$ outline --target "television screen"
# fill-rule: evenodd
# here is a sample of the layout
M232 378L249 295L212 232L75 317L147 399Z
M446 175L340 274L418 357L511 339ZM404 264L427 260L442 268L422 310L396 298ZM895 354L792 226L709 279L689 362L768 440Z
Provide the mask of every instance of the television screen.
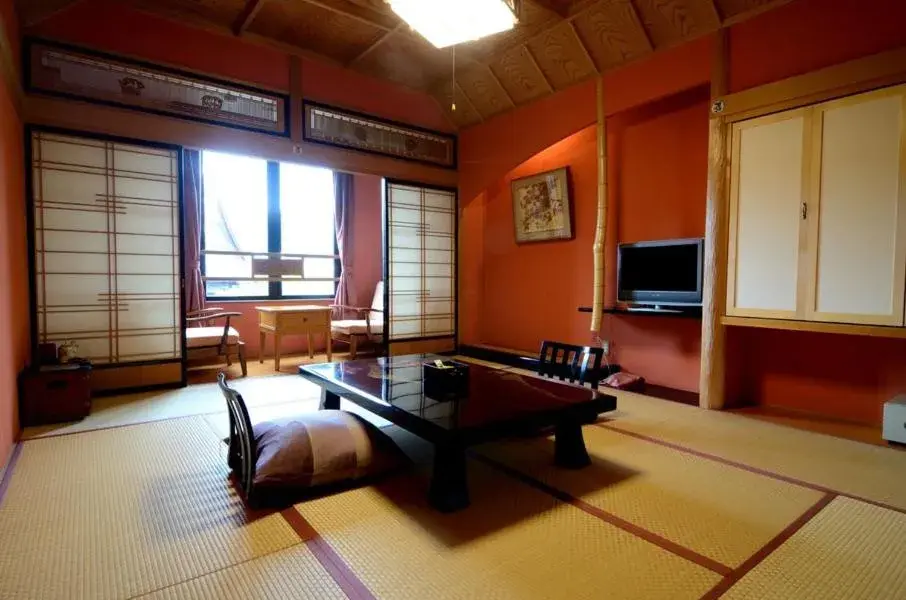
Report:
M618 280L619 284L619 300L638 303L673 304L697 304L701 302L701 273L703 244L701 238L691 240L670 240L620 245L619 250Z

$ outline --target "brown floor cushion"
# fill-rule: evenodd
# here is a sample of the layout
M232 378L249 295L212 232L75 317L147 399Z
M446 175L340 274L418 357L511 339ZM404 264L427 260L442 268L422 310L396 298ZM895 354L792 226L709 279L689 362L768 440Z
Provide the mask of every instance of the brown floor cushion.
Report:
M401 468L410 461L390 438L376 427L357 415L339 410L322 410L282 420L263 422L252 426L257 455L255 473L252 484L257 501L268 504L283 501L287 496L303 493L307 490L370 478Z

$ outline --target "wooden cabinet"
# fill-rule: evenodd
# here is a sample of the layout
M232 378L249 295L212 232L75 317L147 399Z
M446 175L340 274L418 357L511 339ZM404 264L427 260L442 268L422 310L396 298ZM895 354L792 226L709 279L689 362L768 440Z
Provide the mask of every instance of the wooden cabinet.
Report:
M899 86L737 123L732 128L727 314L733 316L903 326L906 281L906 86Z

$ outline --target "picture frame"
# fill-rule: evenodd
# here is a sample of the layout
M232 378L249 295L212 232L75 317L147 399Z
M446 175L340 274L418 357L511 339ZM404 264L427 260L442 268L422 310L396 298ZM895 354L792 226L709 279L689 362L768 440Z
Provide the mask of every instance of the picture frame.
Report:
M511 188L515 238L517 244L535 242L573 239L572 215L571 202L569 191L569 175L568 166L518 179L511 181Z

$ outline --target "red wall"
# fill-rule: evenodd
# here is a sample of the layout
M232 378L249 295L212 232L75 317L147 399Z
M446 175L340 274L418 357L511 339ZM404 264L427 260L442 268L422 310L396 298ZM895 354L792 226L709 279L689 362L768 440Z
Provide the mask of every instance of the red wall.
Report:
M30 33L108 51L181 67L285 91L290 88L290 56L280 50L245 41L234 36L207 31L134 10L115 0L87 0L73 6L39 25ZM344 106L384 117L440 130L449 130L450 126L436 102L429 96L337 66L302 58L302 87L305 98Z
M381 194L382 178L369 175L355 175L352 214L351 244L348 266L352 281L351 291L356 295L350 300L358 305L369 306L376 283L382 278L382 251ZM245 342L249 357L258 357L260 347L255 306L261 305L262 301L238 302L219 302L212 300L207 304L221 306L230 311L240 312L244 315L233 322ZM284 354L307 352L307 340L303 335L284 338L281 344L281 349ZM267 302L268 305L292 305L305 304L328 305L333 301L290 300L279 302ZM266 356L273 356L273 339L271 335L267 342ZM319 352L324 346L322 339L314 339L313 343ZM335 349L345 349L346 345L337 345Z
M22 123L18 117L5 81L0 77L0 470L5 465L11 448L18 435L17 396L17 374L25 366L29 351L29 324L25 210ZM8 27L8 35L14 45L19 44L11 1L3 1L1 10Z
M585 344L590 342L589 315L577 312L578 307L592 303L592 246L594 238L597 192L595 87L592 81L462 132L461 137L460 170L461 219L460 224L460 336L463 343L480 343L535 352L544 338ZM617 242L703 235L707 163L708 95L700 86L708 80L711 39L705 38L605 75L604 88L608 128L608 266L613 267ZM614 344L611 359L657 383L690 390L697 390L700 334L699 322L638 317L607 317L600 333ZM514 242L510 180L563 166L570 167L575 240L518 245ZM607 289L613 295L615 272L608 267Z
M513 176L568 163L585 180L595 145L576 132L595 121L594 84L584 84L461 132L460 185L461 204L460 299L462 341L533 350L541 338L559 336L566 341L586 342L587 316L576 316L575 306L591 304L590 240L581 228L594 220L593 190L576 191L576 219L582 239L543 245L543 250L513 244L508 183ZM614 243L621 241L703 235L707 148L707 95L703 87L710 79L711 38L704 38L604 75L604 105L608 120L609 223L607 297L612 302L615 294ZM895 393L906 392L906 341L735 328L729 331L728 369L735 401L779 406L868 423L879 423L882 403ZM797 0L730 29L730 84L733 92L906 44L906 3L899 0ZM616 361L654 382L690 390L698 389L700 326L696 320L605 316L600 336L612 341Z
M610 206L606 294L607 305L616 302L616 244L674 238L702 237L704 233L707 166L709 89L701 86L616 115L608 120L609 154L608 173ZM699 375L701 329L699 320L631 315L604 315L600 336L611 342L612 360L618 362L624 370L641 375L651 383L697 392Z
M737 401L775 406L827 415L834 418L871 424L880 424L883 403L895 394L906 392L906 341L824 334L732 328L729 333L733 352L728 355L729 367L740 374L741 381L730 383L741 391ZM901 0L798 0L789 5L734 27L731 31L731 88L739 90L886 50L906 45L906 3Z

